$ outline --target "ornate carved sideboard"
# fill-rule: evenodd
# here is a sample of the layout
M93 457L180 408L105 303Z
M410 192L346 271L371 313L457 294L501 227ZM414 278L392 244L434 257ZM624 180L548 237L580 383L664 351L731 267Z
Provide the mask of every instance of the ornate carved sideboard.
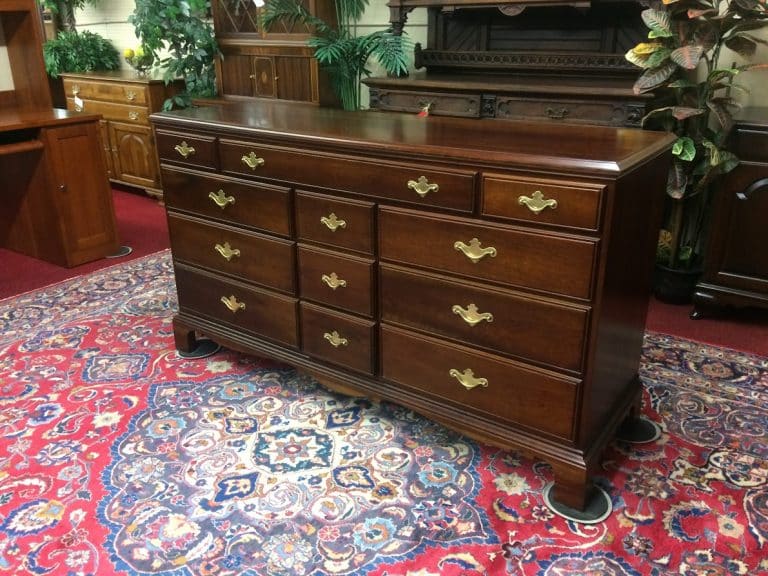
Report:
M554 467L554 499L578 511L586 506L600 453L621 422L639 408L638 372L655 240L673 136L662 133L604 127L485 121L376 112L351 112L287 102L263 101L156 114L151 117L158 145L179 300L174 326L178 350L190 352L202 334L230 347L292 363L331 386L397 402L477 438L546 460Z
M653 95L636 95L631 91L639 70L624 59L624 53L648 36L640 15L642 7L637 1L595 0L591 2L537 0L521 2L517 0L488 1L390 0L391 21L395 30L402 30L409 12L415 8L428 10L428 37L426 47L416 46L415 63L418 72L404 78L376 77L364 80L370 91L370 106L375 109L414 112L427 109L431 114L506 119L533 119L545 121L623 126L638 126Z

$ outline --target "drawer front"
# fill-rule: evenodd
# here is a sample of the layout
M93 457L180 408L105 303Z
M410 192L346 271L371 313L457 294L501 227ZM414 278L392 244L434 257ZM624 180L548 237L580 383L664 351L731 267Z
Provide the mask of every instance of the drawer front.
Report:
M348 316L302 302L301 307L301 319L302 349L306 354L350 369L372 375L374 371L373 365L374 335L375 323Z
M587 100L549 100L545 99L535 100L525 98L505 97L498 97L496 105L496 118L508 119L542 120L555 122L597 124L613 126L623 126L627 124L636 124L635 117L637 113L633 108L620 102L606 102Z
M299 240L319 243L369 254L373 254L373 241L374 203L341 199L323 195L297 191L296 196L296 208L297 232Z
M592 272L596 256L596 241L534 232L455 218L426 216L413 211L384 207L379 207L379 242L380 258L385 261L405 263L500 283L506 285L535 289L543 292L589 299L592 291ZM475 263L467 254L479 260Z
M300 245L298 251L299 273L299 290L301 298L369 317L373 316L372 290L374 283L374 261L370 259L355 258L328 251L316 249Z
M246 233L227 226L219 226L185 218L174 214L168 214L168 221L173 255L176 260L201 266L257 284L292 294L296 293L294 280L295 260L294 242L269 237L258 234Z
M182 165L212 169L218 169L218 161L216 151L216 138L197 134L185 134L156 129L156 141L158 156L163 162L171 162Z
M71 110L76 110L96 114L101 114L105 120L114 120L141 125L148 125L148 112L145 107L83 99L82 105L77 107L73 98L67 98L67 108Z
M207 317L234 327L239 330L267 338L293 348L298 348L298 304L296 299L220 278L201 272L193 271L183 266L175 265L176 281L180 310Z
M377 89L376 108L382 110L418 113L428 108L429 115L445 115L463 117L479 118L481 99L480 94L448 94L432 92L419 92Z
M757 162L768 163L768 129L758 130L737 126L736 141L736 153L740 160Z
M471 350L382 325L381 330L381 368L383 378L400 385L449 403L460 409L481 414L508 423L517 424L563 438L573 438L574 416L578 381L560 377L554 374L533 369L489 355L474 355ZM468 388L461 384L460 379L473 388Z
M229 173L277 179L295 183L346 191L358 194L463 212L471 212L473 208L475 173L470 171L451 170L428 165L412 165L372 160L368 161L312 152L304 152L256 144L220 139L220 151L222 170Z
M189 211L204 217L250 227L284 236L291 236L291 207L289 189L287 188L249 182L226 177L212 176L165 166L161 169L165 203L168 208Z
M483 215L529 223L529 222L594 231L600 228L601 200L605 186L522 177L513 177L490 174L483 177L481 211Z
M147 104L149 100L147 86L139 84L101 82L68 78L63 78L63 86L65 95L69 98L78 97L85 100L93 100L140 106Z
M520 294L486 289L467 283L449 281L443 278L380 265L380 287L381 321L410 327L491 351L574 372L581 372L587 327L588 309L525 297Z

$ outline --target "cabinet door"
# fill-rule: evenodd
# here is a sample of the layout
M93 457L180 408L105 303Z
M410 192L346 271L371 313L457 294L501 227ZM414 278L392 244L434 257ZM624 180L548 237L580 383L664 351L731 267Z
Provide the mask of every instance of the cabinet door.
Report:
M214 25L217 36L224 37L234 34L259 34L260 30L260 10L252 0L212 0L212 7Z
M110 140L109 133L109 125L108 121L103 120L99 121L100 127L102 146L107 175L110 179L114 177L113 158L113 151Z
M278 56L274 58L275 68L275 83L277 87L277 98L282 99L313 102L318 100L315 88L318 81L313 76L314 71L310 57Z
M276 96L276 88L277 78L275 73L274 62L273 58L269 57L262 57L258 56L253 58L253 79L255 87L255 94L260 97L268 97L272 98Z
M219 60L219 66L221 86L222 95L254 97L254 90L254 86L252 58L250 55L231 52L225 52Z
M159 170L154 148L152 144L151 127L111 122L109 126L109 136L114 153L113 179L150 188L159 188Z
M43 130L50 175L50 192L58 215L67 266L74 266L109 255L118 249L118 240L111 191L102 155L98 120Z

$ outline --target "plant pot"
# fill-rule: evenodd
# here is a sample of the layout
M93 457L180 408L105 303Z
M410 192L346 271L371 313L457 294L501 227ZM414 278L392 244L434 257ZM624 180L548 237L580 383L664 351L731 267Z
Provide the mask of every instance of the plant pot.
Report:
M666 303L675 304L690 304L692 301L692 296L699 278L702 272L701 268L691 269L675 269L656 263L654 268L653 287L654 296L659 300Z

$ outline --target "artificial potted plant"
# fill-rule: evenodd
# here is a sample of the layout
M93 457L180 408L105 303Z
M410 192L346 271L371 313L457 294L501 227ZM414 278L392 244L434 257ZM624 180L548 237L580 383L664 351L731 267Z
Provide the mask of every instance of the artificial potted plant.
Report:
M668 203L658 245L655 290L658 298L673 302L688 302L702 268L704 242L712 204L711 199L718 177L736 167L738 159L729 149L729 137L737 108L736 95L745 90L737 81L741 74L768 65L752 63L724 65L723 49L727 48L749 61L754 55L759 44L768 44L755 33L768 25L768 14L765 3L758 0L664 0L664 4L654 4L642 12L642 18L649 30L648 41L638 44L625 55L627 59L644 70L633 87L636 93L654 91L671 96L671 102L650 111L643 120L645 126L673 131L678 137L673 147L673 160L667 184Z
M96 33L86 30L80 31L59 31L55 39L47 40L43 45L43 53L47 74L53 78L58 78L61 73L68 72L87 72L119 69L119 54L111 42Z

